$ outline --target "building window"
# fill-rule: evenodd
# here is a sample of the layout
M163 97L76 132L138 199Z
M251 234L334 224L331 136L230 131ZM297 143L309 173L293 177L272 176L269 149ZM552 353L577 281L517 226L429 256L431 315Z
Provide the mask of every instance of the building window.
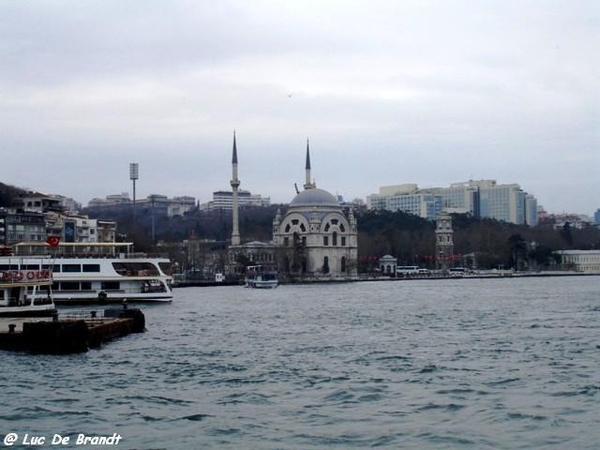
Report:
M341 238L341 246L346 246L346 238L347 237L343 236Z
M332 239L332 244L333 246L337 246L337 232L333 232Z
M346 272L346 257L342 257L341 262L341 272ZM390 266L387 266L387 273L391 273L391 271Z
M324 236L323 239L323 244L324 246L328 246L329 244L328 240L328 236Z
M325 256L323 262L323 273L329 273L330 269L329 268L329 261L327 256Z
M285 237L284 240L284 246L288 247L289 245L289 237Z

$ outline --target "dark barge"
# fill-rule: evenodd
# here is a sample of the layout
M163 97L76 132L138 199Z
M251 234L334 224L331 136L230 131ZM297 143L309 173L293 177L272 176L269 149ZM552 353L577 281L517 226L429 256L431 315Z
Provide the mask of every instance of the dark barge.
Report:
M105 309L103 317L97 317L95 312L91 311L87 317L67 317L59 319L57 315L50 319L37 319L29 317L15 318L5 318L0 320L0 350L24 351L36 354L68 354L85 352L92 348L97 348L109 341L133 333L142 333L145 329L145 316L139 308L123 308Z

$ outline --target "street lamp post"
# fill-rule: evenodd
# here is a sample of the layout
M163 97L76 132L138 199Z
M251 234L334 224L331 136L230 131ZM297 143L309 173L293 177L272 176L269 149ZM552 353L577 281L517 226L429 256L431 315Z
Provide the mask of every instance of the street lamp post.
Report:
M132 180L133 186L133 202L132 215L133 213L132 235L136 234L135 233L136 219L136 181L139 177L139 168L138 163L130 163L130 180Z

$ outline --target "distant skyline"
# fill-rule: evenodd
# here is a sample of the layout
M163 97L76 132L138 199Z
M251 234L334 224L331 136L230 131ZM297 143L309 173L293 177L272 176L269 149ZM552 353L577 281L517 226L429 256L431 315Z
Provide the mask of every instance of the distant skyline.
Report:
M135 0L26 1L0 1L0 36L0 141L3 183L71 197L85 205L93 198L132 191L128 163L139 163L136 198L158 193L170 196L192 195L203 203L211 200L213 191L229 189L233 129L237 136L240 188L271 198L272 203L288 203L295 194L294 183L303 186L306 139L310 139L312 174L318 186L349 200L366 197L386 185L416 183L421 189L469 180L494 179L500 184L517 183L550 213L570 212L593 215L600 203L600 1L504 1L330 0L294 2L224 0L219 2Z

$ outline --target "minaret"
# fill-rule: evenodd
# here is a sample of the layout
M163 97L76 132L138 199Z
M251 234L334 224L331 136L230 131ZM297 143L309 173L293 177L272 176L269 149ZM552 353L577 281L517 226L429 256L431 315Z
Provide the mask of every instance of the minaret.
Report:
M231 244L235 246L240 245L240 241L238 213L238 189L240 182L238 179L238 163L237 159L236 136L234 130L233 142L232 165L232 179L230 183L232 188L232 227Z
M306 173L306 178L305 182L304 187L305 190L310 189L312 189L316 187L314 183L311 182L311 167L310 160L309 145L309 141L307 138L306 159L305 171Z

